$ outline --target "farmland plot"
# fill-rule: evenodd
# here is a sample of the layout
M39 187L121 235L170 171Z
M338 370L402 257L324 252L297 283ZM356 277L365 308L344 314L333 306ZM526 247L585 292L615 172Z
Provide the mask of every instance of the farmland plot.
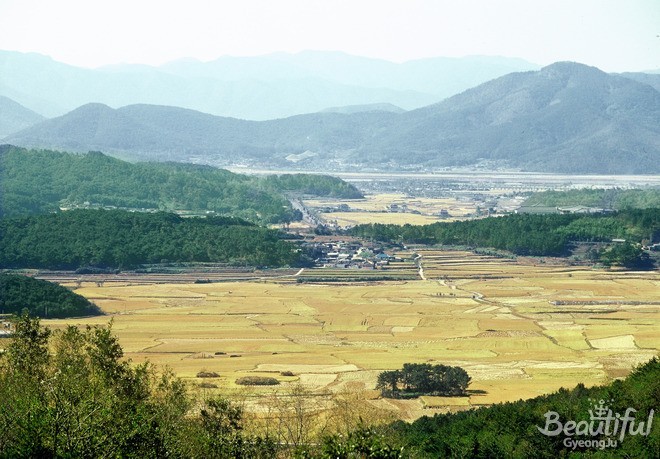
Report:
M632 273L595 270L503 259L469 253L418 250L427 279L344 283L229 282L209 284L176 284L132 285L83 283L77 292L96 302L109 316L66 320L43 320L47 326L108 323L109 318L128 358L166 365L195 386L205 381L195 376L203 370L220 374L213 381L222 392L239 390L235 381L242 376L268 376L277 378L282 385L255 390L256 398L299 382L318 394L337 393L348 390L370 394L369 404L397 411L399 417L414 418L424 414L532 397L580 383L595 385L626 375L632 367L657 355L660 347L660 275L657 271ZM405 401L371 400L379 371L396 369L409 362L457 365L465 368L472 378L469 397L453 399L435 398Z
M462 199L455 197L434 198L414 197L396 193L380 193L367 195L364 199L349 200L333 199L316 199L304 200L307 206L314 209L338 208L341 204L349 204L350 211L342 211L322 212L318 215L327 223L335 223L341 227L349 227L361 224L375 223L390 224L404 224L423 225L438 222L441 211L447 211L449 216L442 221L451 221L464 218L475 213L477 205L469 199Z

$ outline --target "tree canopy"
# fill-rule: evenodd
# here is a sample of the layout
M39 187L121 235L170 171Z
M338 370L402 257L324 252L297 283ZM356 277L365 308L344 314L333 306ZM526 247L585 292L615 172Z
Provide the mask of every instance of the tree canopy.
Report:
M154 458L159 457L270 458L275 456L276 446L269 438L246 435L243 431L242 410L225 399L212 397L196 404L183 382L167 371L159 374L147 363L136 365L123 359L123 351L110 327L89 327L82 329L72 326L56 331L41 327L38 320L23 315L16 324L15 334L5 352L0 355L0 457L101 457Z
M25 309L32 316L47 318L63 318L96 315L101 313L98 307L82 296L77 294L62 286L45 281L16 274L0 273L0 314L21 314Z
M282 174L267 176L264 180L266 185L277 190L296 192L302 194L348 199L357 199L365 197L355 186L335 177L325 175L307 174Z
M400 398L416 397L422 395L453 396L465 395L467 387L471 379L465 370L459 367L441 365L404 363L402 370L385 371L380 373L377 380L377 387L385 397Z
M381 224L358 225L349 231L354 235L384 241L399 243L408 243L462 245L506 250L519 255L546 256L566 256L570 250L570 243L574 241L610 241L614 238L621 238L636 242L660 238L660 208L624 210L612 215L605 214L585 215L576 214L564 215L549 214L545 215L519 214L474 220L446 223L440 222L422 226Z
M90 266L108 268L132 268L142 264L168 262L220 262L238 265L251 265L284 266L298 263L300 256L294 245L281 239L278 231L256 226L239 219L223 217L193 218L184 218L174 214L129 212L118 210L85 210L80 209L66 212L0 220L0 268L13 268L75 269Z

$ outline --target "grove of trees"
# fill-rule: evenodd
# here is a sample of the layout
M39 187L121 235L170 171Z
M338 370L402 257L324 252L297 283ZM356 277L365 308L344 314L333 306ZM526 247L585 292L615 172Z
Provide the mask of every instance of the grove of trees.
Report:
M379 457L385 459L402 457L400 447L393 446L375 429L358 423L345 436L318 432L313 422L319 418L308 410L308 400L315 400L304 389L294 387L289 393L277 398L280 404L277 417L266 429L256 431L241 405L221 396L196 395L186 383L167 370L159 371L147 362L136 364L123 358L123 351L109 325L80 328L73 326L53 331L40 325L39 320L24 315L16 320L14 334L0 354L0 458L75 457L266 459L291 457L327 459L339 457Z
M355 186L333 176L310 174L282 174L280 175L271 175L264 178L265 184L273 189L283 191L290 191L302 194L348 199L357 199L365 197Z
M633 269L648 269L653 267L653 263L648 254L643 251L639 246L628 243L618 243L607 249L603 249L595 254L595 258L599 261L608 266L615 265Z
M381 390L381 394L385 397L398 398L407 398L425 395L448 396L456 396L465 395L471 379L465 370L459 367L441 365L405 363L402 369L382 372L378 375L377 388Z

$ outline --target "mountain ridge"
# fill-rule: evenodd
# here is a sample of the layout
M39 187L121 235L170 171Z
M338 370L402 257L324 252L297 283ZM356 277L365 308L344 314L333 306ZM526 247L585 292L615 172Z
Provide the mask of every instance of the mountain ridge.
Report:
M44 120L45 118L37 112L31 110L8 97L0 96L0 139L8 135L26 128Z
M607 74L596 68L569 62L559 62L535 71L512 73L467 90L441 102L406 112L364 111L353 113L314 113L260 122L215 116L179 108L139 104L113 109L91 105L77 110L98 112L91 116L73 112L10 136L7 141L23 146L72 149L78 151L94 149L133 156L137 159L191 161L222 165L241 163L265 167L329 167L340 169L368 166L389 169L428 169L472 165L486 162L496 166L541 172L628 173L659 173L660 167L660 93L651 86L623 76ZM310 152L304 161L292 163L285 157Z
M181 60L155 67L144 65L116 65L92 69L80 68L61 63L42 55L0 51L0 93L46 116L59 116L89 102L100 102L115 108L139 103L179 106L216 115L255 120L266 120L319 111L328 107L382 103L390 103L408 110L433 103L469 87L513 70L536 68L534 64L515 59L499 58L461 58L429 59L400 64L379 60L328 52L286 53L257 57L227 57L208 62Z

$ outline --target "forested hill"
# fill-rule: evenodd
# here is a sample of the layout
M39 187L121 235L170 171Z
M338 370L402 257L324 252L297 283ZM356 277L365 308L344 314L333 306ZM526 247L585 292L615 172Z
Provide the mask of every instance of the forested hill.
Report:
M624 190L626 189L584 189L564 191L559 191L551 190L532 194L525 202L524 206L568 207L573 206L584 206L618 210L622 209L645 208L660 208L660 187L653 188Z
M286 191L349 198L363 196L356 188L335 177L298 175L267 178L261 178L237 174L208 166L179 163L130 163L96 152L81 155L41 150L28 150L7 145L0 147L0 181L2 188L0 203L0 216L14 216L57 211L61 207L77 207L85 204L140 209L207 211L213 211L219 214L236 216L257 222L270 223L295 220L295 213L282 193Z
M301 256L293 244L280 239L280 233L233 218L220 217L186 218L166 213L143 213L118 210L87 210L79 209L66 212L0 220L0 268L25 268L74 269L91 266L105 268L132 268L141 264L169 262L217 262L251 266L264 265L276 267L297 264Z
M569 254L570 243L574 241L596 242L597 241L608 242L615 238L627 239L626 249L630 250L625 260L611 259L614 264L635 264L644 260L639 248L630 245L660 238L660 208L621 211L612 215L603 214L589 215L541 215L519 214L475 220L446 223L440 222L422 226L373 224L356 226L350 231L354 235L384 241L411 243L462 245L507 250L519 255L550 256L560 256ZM612 257L625 255L615 252Z
M324 175L302 174L283 174L267 176L264 180L267 186L279 191L292 192L320 196L348 199L357 199L365 197L355 186L335 177Z
M16 274L0 273L0 314L21 314L26 309L31 317L54 318L64 318L97 315L101 314L100 308L85 298L57 284Z

